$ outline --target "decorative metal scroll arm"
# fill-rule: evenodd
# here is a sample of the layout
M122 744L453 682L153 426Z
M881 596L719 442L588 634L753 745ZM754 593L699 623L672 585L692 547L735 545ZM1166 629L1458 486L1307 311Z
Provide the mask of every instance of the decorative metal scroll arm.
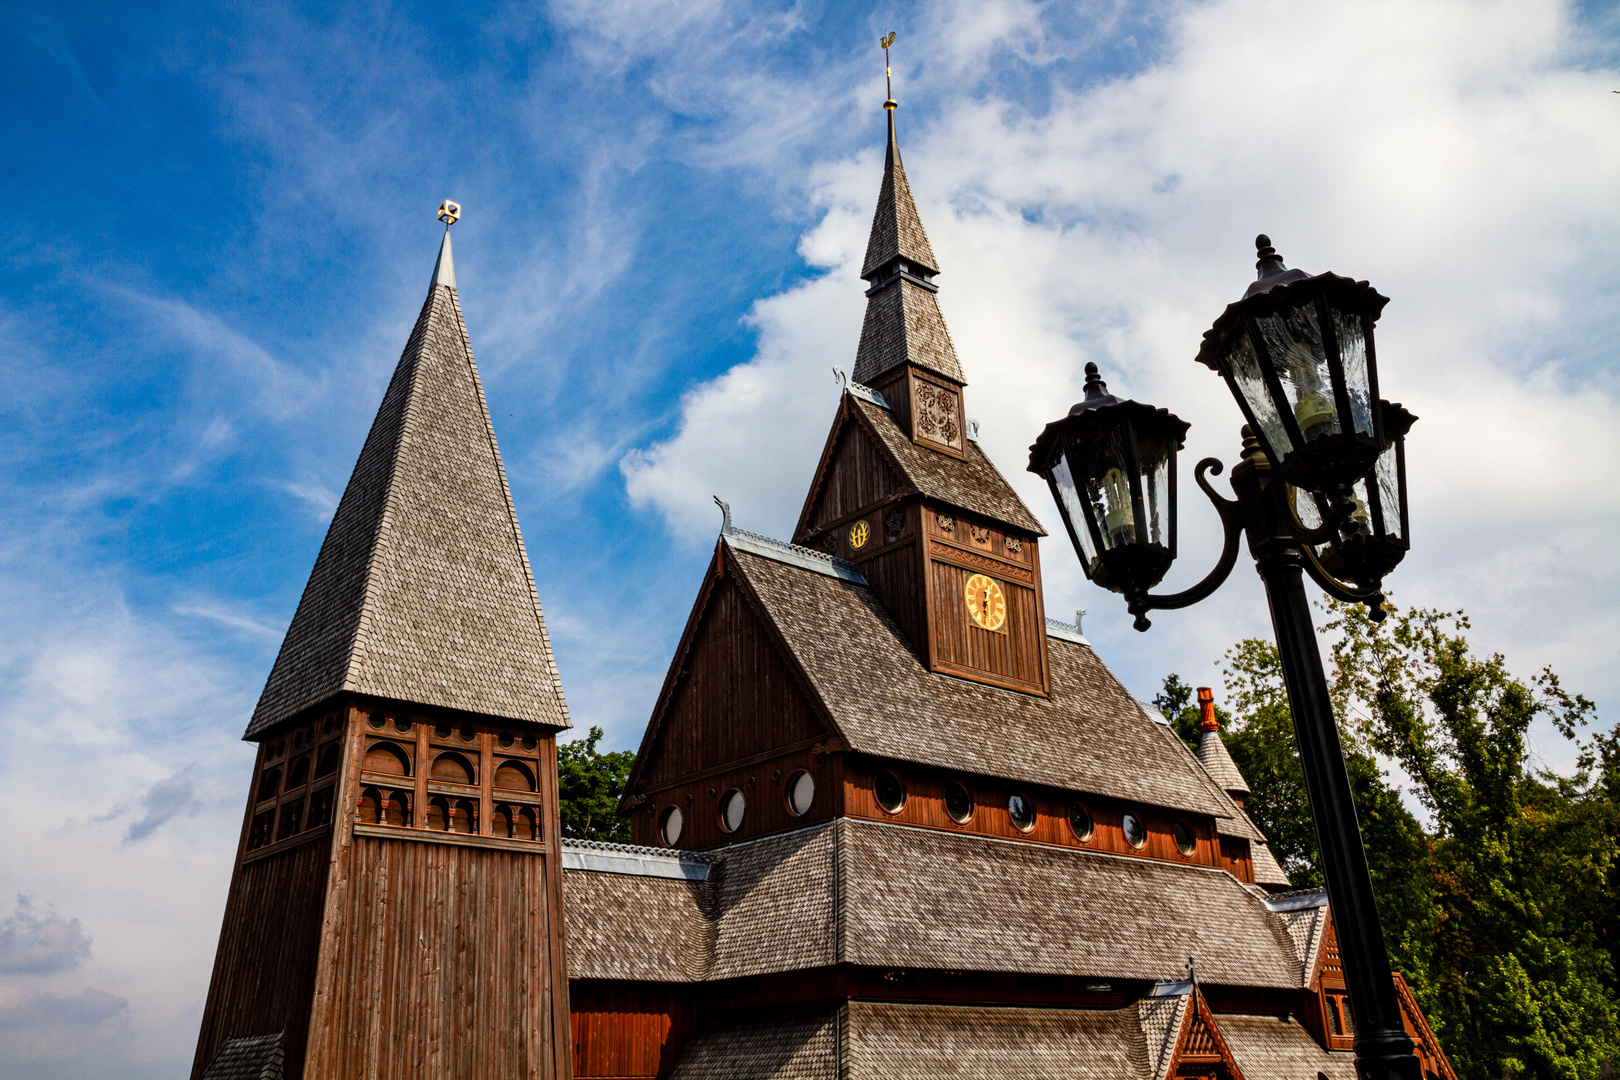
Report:
M1382 622L1388 614L1383 606L1385 598L1380 581L1358 589L1336 578L1322 565L1312 547L1307 544L1300 544L1299 548L1303 556L1304 568L1313 581L1330 596L1343 602L1364 604L1368 608L1369 616L1374 622Z
M1135 617L1134 628L1142 632L1149 628L1150 622L1145 616L1147 611L1158 609L1178 609L1196 604L1215 592L1228 578L1236 563L1243 526L1237 502L1223 497L1216 492L1206 478L1206 472L1220 475L1224 465L1216 458L1210 457L1200 460L1195 468L1195 481L1214 505L1221 519L1225 533L1223 550L1215 567L1197 584L1183 591L1166 595L1157 595L1144 591L1127 596L1128 609Z

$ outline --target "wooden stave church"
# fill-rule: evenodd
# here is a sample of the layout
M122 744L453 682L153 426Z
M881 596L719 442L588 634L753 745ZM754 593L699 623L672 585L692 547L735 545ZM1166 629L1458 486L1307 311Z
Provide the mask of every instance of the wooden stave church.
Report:
M888 103L888 154L863 273L869 302L856 359L791 544L724 525L622 799L634 846L559 840L554 743L568 715L458 301L448 230L427 298L247 733L260 747L193 1076L829 1077L987 1075L1169 1078L1354 1076L1343 979L1323 894L1294 893L1241 804L1248 790L1214 728L1212 708L1196 755L1117 682L1076 627L1045 618L1038 548L1044 530L978 446L964 407L965 379L936 300L938 267L908 187ZM1427 1074L1455 1079L1405 984L1402 1005ZM967 580L995 581L999 618L976 618Z

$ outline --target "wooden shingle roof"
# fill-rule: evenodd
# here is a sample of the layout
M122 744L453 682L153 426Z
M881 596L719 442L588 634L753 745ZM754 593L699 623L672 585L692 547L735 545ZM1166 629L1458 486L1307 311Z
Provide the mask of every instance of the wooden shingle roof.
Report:
M1301 986L1301 964L1280 916L1228 874L1211 869L854 819L842 820L710 851L711 871L705 882L569 868L564 875L570 977L684 982L708 981L851 964L879 967L1034 973L1151 981L1180 977L1189 955L1197 957L1201 977L1210 983L1281 988Z
M343 691L563 728L571 724L458 298L447 232L432 284L335 514L245 737L255 739L282 721Z
M883 605L867 585L723 543L717 555L735 568L808 681L837 732L854 752L1128 800L1235 820L1236 808L1208 779L1190 753L1171 745L1089 646L1049 636L1051 695L1043 699L927 671Z
M937 272L939 267L917 211L905 172L897 142L894 110L890 109L887 118L888 139L882 184L861 273L861 278L871 278L898 256L930 272Z

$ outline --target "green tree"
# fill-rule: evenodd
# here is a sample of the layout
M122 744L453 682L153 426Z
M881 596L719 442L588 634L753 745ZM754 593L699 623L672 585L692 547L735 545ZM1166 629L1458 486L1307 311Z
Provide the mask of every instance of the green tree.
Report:
M617 813L617 805L635 758L633 751L599 752L597 746L605 734L600 727L592 726L587 735L559 746L558 757L560 818L563 834L571 838L628 844L630 838L629 820Z
M1332 696L1392 964L1405 975L1464 1080L1507 1075L1594 1080L1620 1053L1620 995L1614 955L1620 940L1620 726L1582 743L1576 773L1562 777L1536 765L1527 742L1531 723L1544 718L1566 740L1596 717L1592 702L1564 690L1550 668L1527 681L1513 677L1501 656L1477 656L1466 641L1466 616L1413 608L1376 625L1358 608L1329 604ZM1254 791L1247 807L1297 886L1320 883L1316 846L1277 651L1269 642L1248 638L1227 651L1224 670L1233 717L1225 733L1228 749ZM1380 766L1379 758L1399 765L1426 820L1420 824ZM1167 678L1164 699L1172 703L1184 684Z

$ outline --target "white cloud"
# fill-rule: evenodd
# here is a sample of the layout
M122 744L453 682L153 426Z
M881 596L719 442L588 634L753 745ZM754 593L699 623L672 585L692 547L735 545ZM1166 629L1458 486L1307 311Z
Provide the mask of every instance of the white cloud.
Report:
M1238 414L1215 377L1192 362L1201 332L1250 279L1254 233L1268 231L1293 266L1365 276L1393 299L1378 331L1383 389L1421 416L1410 442L1415 553L1391 583L1402 601L1468 607L1482 647L1504 649L1517 670L1553 662L1571 685L1610 699L1618 689L1609 648L1617 626L1614 527L1620 523L1620 487L1605 479L1620 457L1613 314L1602 293L1620 268L1620 145L1613 140L1613 73L1583 67L1568 10L1557 4L1391 3L1345 6L1236 1L1176 8L1163 62L1078 92L1056 87L1038 116L974 84L933 83L943 121L924 132L901 127L908 171L942 266L940 299L969 376L968 411L983 420L985 446L1042 519L1056 520L1042 486L1022 471L1030 438L1078 396L1081 363L1096 359L1115 390L1171 408L1194 423L1184 470L1205 453L1234 458ZM729 494L740 522L790 529L835 402L827 367L852 362L864 301L853 278L879 182L873 150L817 168L808 200L826 210L800 248L827 275L757 304L758 356L687 393L675 435L629 454L622 464L630 496L691 538L714 530L710 493ZM1079 582L1064 541L1054 537L1046 560L1050 609L1089 606L1088 630L1141 694L1163 671L1204 663L1239 634L1269 634L1259 590L1241 573L1203 614L1161 614L1153 636L1125 641L1123 604ZM1189 483L1179 581L1192 580L1213 558L1213 519ZM951 17L928 32L949 37Z

